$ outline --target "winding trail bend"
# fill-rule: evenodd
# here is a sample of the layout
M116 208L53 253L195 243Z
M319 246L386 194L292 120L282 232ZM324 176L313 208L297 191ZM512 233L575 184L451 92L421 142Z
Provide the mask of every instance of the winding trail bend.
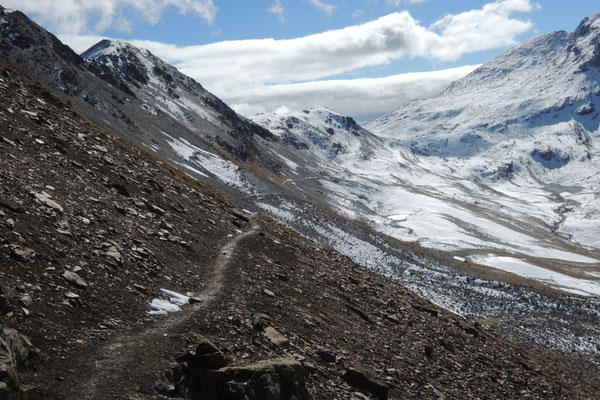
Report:
M170 336L179 334L178 329L186 322L195 317L222 292L224 277L241 242L246 238L257 233L261 227L252 217L245 231L235 236L220 248L211 270L208 284L194 296L202 301L193 305L183 306L181 311L157 318L156 323L141 332L130 332L107 339L107 343L96 349L92 354L84 355L81 364L88 368L83 379L71 389L64 399L141 399L146 397L135 395L140 390L139 383L150 378L155 379L158 373L167 370L169 361L165 354Z

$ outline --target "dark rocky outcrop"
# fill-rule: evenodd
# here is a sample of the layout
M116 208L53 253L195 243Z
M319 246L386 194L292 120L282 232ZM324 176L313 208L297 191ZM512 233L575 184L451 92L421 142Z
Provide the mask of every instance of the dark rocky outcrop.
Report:
M0 327L0 400L20 400L23 392L19 381L18 372L27 369L31 369L34 365L40 353L33 346L27 337L19 334L16 330L2 327Z
M312 399L305 385L306 373L301 363L294 360L281 359L260 362L245 366L226 367L216 370L203 369L195 371L189 382L188 391L189 398L195 400L307 400Z

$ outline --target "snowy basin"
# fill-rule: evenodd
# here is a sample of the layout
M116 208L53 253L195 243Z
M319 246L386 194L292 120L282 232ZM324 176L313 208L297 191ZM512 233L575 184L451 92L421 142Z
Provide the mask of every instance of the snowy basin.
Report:
M469 258L474 262L509 272L522 277L534 279L567 292L587 296L600 296L600 282L576 278L537 266L518 258L489 255L487 256L479 256Z

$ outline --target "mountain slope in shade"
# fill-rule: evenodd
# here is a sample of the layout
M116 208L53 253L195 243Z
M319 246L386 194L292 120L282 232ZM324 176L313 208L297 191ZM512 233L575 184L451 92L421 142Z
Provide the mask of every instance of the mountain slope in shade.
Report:
M221 129L238 141L253 147L253 135L269 140L274 138L270 132L255 125L237 114L218 98L206 90L193 79L181 73L175 68L159 59L147 50L134 47L128 43L116 40L102 40L80 55L86 60L89 70L97 71L100 76L114 74L123 78L129 85L131 92L135 93L142 104L142 108L152 114L163 113L183 124L192 131L199 131L198 125L208 122ZM228 142L228 146L235 146L234 142Z
M256 139L268 141L275 139L269 132L238 115L215 96L206 91L202 86L161 61L148 52L120 42L102 41L85 53L85 60L59 41L56 37L33 22L19 11L9 12L0 11L0 59L41 81L58 95L75 106L96 123L120 134L167 158L177 157L170 144L181 139L211 153L211 157L219 157L218 151L223 151L244 162L254 161L274 169L278 167L270 160L265 157ZM214 175L209 167L202 172Z

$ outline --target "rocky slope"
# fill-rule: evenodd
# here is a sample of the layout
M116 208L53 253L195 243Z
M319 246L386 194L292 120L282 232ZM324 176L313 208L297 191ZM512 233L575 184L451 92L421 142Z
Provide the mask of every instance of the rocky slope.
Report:
M63 47L53 36L28 20L24 15L16 12L1 15L0 57L28 74L34 75L58 95L84 111L93 121L122 135L188 173L221 189L239 208L265 212L323 246L348 256L355 262L393 278L420 295L456 313L495 326L504 335L528 347L549 351L548 357L559 359L569 358L578 367L597 364L600 351L600 317L597 300L565 295L539 284L530 278L578 295L590 296L598 291L597 252L574 244L570 238L556 233L576 203L562 190L575 190L558 184L532 189L521 181L501 178L511 172L486 177L471 173L463 159L425 157L387 143L354 123L352 119L323 108L290 115L262 116L257 120L273 131L273 135L232 114L199 86L147 52L119 42L101 42L85 53L87 62ZM118 344L97 350L104 353L103 360L122 354L136 361L134 349L139 340L124 336ZM228 246L254 229L253 224L215 250L213 266L228 265ZM593 215L585 207L594 207L593 194L586 191L581 215ZM107 242L96 251L123 255L120 249ZM39 201L52 200L38 190ZM160 330L150 330L147 335L155 339ZM130 351L118 352L119 347L128 344ZM158 300L154 305L175 308ZM397 240L418 241L416 245ZM199 131L187 129L197 124ZM419 245L436 249L430 252Z
M36 83L3 66L0 70L0 183L0 269L3 299L0 325L19 329L41 353L37 365L20 365L19 387L31 398L57 399L106 398L140 399L184 396L187 389L191 398L214 398L223 395L274 399L295 395L297 399L442 398L597 398L593 369L574 371L541 360L492 332L420 299L394 281L371 272L259 215L250 216L228 204L218 193L94 124ZM161 305L179 303L179 311L162 315L149 315L151 300L164 300ZM2 385L2 397L16 388ZM217 378L212 387L203 377Z
M169 143L181 138L207 151L215 158L222 151L242 161L255 161L276 168L273 162L263 156L255 139L275 140L269 132L239 116L220 100L192 79L180 73L174 68L164 63L145 50L138 49L120 42L102 41L84 53L85 60L59 41L55 36L36 24L19 11L5 12L0 9L0 54L4 62L41 81L62 99L71 103L99 125L105 126L138 143L166 158L173 155Z

